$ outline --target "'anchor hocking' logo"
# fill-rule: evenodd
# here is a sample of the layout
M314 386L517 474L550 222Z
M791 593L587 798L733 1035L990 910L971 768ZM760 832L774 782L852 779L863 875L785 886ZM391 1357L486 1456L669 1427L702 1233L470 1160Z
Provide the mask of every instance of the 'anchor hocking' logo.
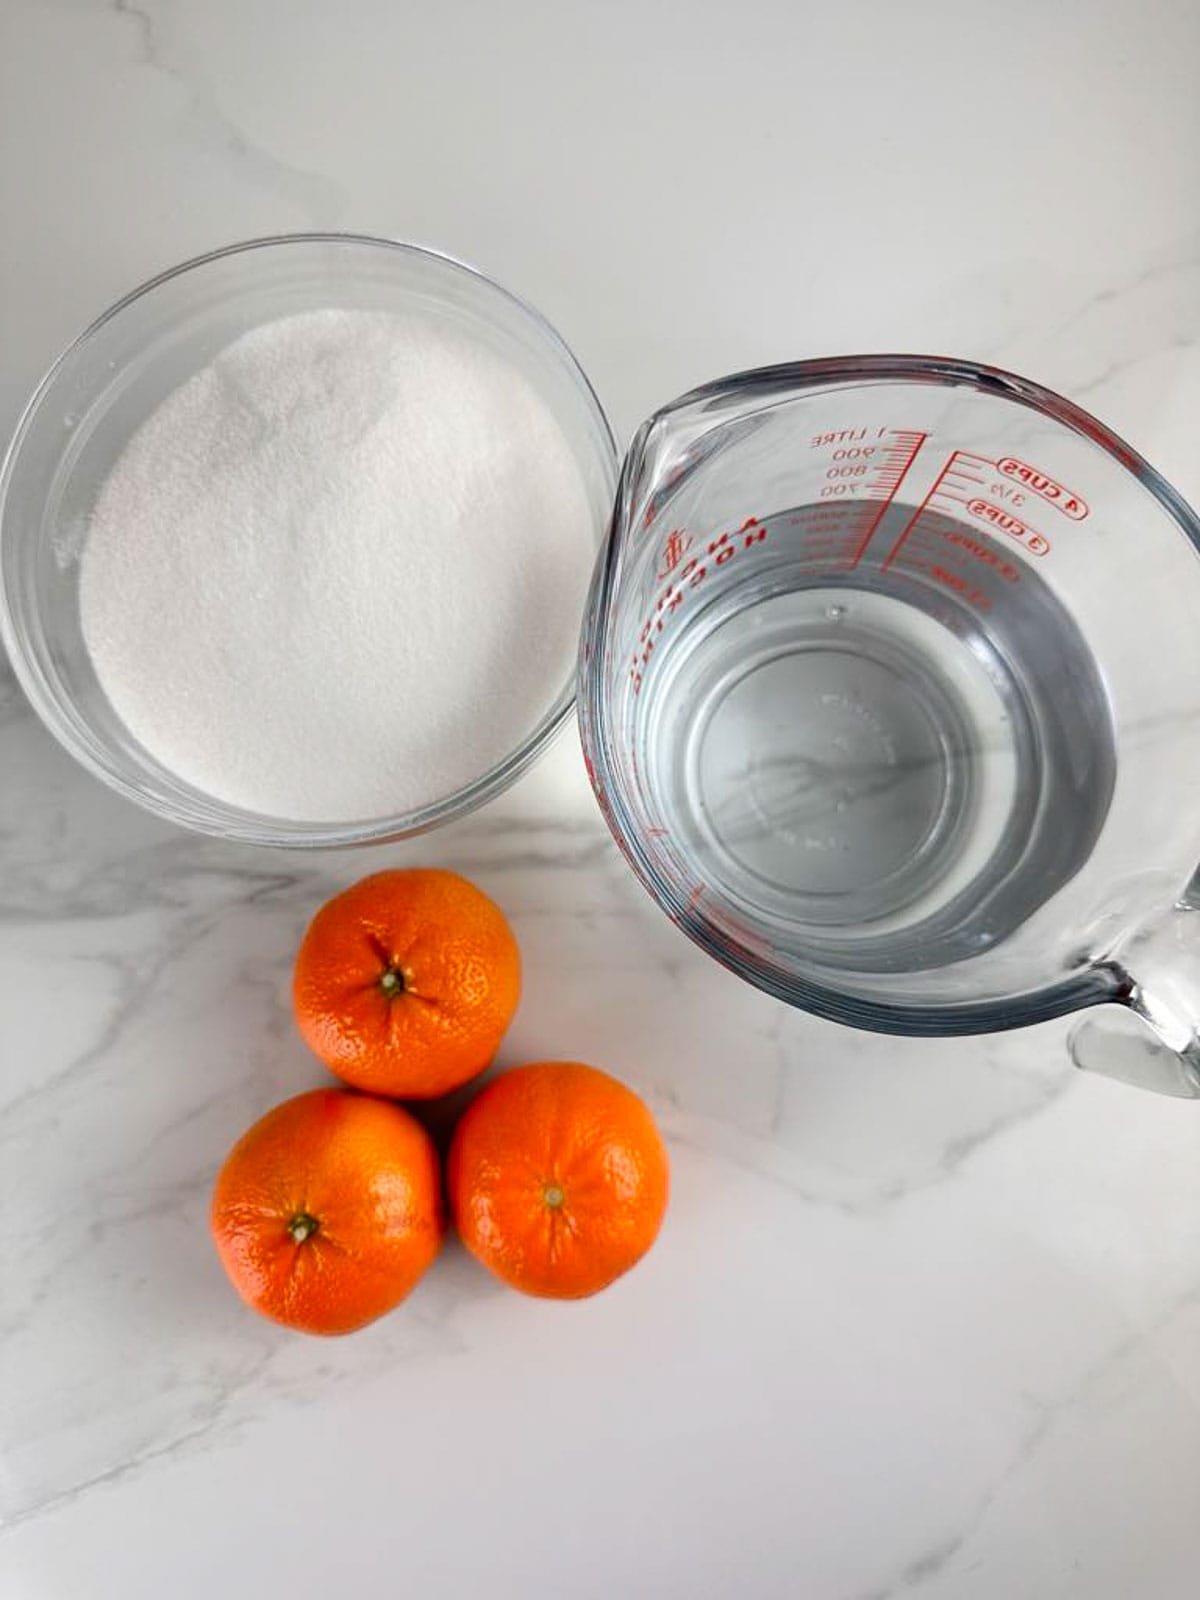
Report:
M670 531L665 540L662 551L662 566L656 575L658 579L665 579L676 569L693 544L692 535L676 527Z

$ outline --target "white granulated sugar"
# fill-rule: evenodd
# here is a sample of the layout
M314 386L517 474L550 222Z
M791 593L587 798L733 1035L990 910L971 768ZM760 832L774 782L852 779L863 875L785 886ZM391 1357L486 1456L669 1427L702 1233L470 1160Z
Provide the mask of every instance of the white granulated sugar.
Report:
M129 441L98 496L82 560L80 598L83 634L101 685L132 734L166 767L213 797L288 819L338 821L399 813L445 797L507 756L548 709L570 672L593 552L592 518L578 465L550 410L516 368L466 335L418 317L333 309L285 317L240 337L166 399Z

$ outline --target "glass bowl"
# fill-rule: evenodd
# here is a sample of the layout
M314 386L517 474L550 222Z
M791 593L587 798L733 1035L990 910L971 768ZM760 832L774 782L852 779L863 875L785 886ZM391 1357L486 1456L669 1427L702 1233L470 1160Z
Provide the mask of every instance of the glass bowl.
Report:
M511 361L550 407L576 459L591 508L597 549L611 516L618 452L600 404L569 349L536 311L477 271L436 251L366 236L313 234L276 237L236 244L177 266L138 288L97 320L55 363L27 406L0 473L0 633L27 698L52 734L84 767L123 795L173 822L217 836L260 844L317 847L384 841L420 832L474 809L508 786L542 753L573 710L574 670L570 667L550 708L506 757L464 787L414 811L383 816L301 821L246 810L197 789L163 766L129 733L98 683L80 631L79 564L96 495L129 436L172 390L244 332L273 318L326 307L416 313L447 320Z

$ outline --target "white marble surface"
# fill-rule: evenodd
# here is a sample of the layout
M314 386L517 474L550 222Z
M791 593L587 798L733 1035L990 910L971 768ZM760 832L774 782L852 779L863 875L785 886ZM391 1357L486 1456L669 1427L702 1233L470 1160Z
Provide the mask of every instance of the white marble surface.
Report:
M780 1600L1192 1600L1200 1576L1200 1111L1070 1073L1058 1025L1002 1038L933 1044L853 1035L793 1013L740 985L693 950L645 901L600 826L571 737L519 789L475 819L409 847L313 859L238 849L168 831L115 799L74 768L35 723L6 672L0 678L0 1591L5 1600L211 1596L776 1597ZM423 239L475 260L542 306L580 353L620 431L689 383L764 360L866 348L929 349L993 359L1065 390L1122 430L1193 498L1200 497L1200 144L1194 90L1200 11L1164 0L985 4L554 3L0 0L0 426L60 344L112 298L158 267L223 241L284 229L341 226ZM475 876L511 913L527 955L527 996L501 1059L574 1054L606 1064L647 1094L670 1138L676 1186L668 1227L643 1267L594 1302L551 1306L504 1293L452 1247L401 1311L348 1341L306 1341L253 1319L228 1293L205 1233L206 1192L222 1152L255 1114L321 1076L288 1022L288 967L304 921L324 895L362 871L399 861L441 861Z

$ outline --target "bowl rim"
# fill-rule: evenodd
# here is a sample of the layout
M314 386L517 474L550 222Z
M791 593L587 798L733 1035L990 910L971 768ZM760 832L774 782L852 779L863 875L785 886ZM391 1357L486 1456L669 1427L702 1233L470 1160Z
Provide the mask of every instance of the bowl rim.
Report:
M576 674L574 660L546 715L505 758L453 793L414 810L352 823L321 823L262 817L196 789L196 794L227 815L210 818L129 779L82 741L21 641L21 632L10 605L3 558L8 522L5 510L15 466L50 389L71 361L101 330L135 303L173 280L222 259L261 250L324 245L361 246L418 257L468 277L495 294L529 324L574 380L595 420L614 494L621 456L609 419L590 379L564 338L534 305L479 268L441 248L382 235L350 231L310 230L268 235L233 242L185 259L147 278L107 307L64 347L47 368L20 413L0 466L0 637L17 680L38 718L62 747L94 777L141 808L194 831L242 843L303 849L333 848L389 842L416 835L469 814L510 787L555 741L576 708ZM598 560L606 541L602 530L595 546Z
M882 352L813 358L738 371L688 391L656 410L640 427L624 458L610 534L593 576L581 644L578 693L580 733L589 781L611 834L648 896L698 947L745 981L790 1005L844 1026L900 1036L943 1037L998 1032L1052 1019L1120 996L1122 979L1116 966L1097 959L1037 989L985 998L928 1002L863 997L821 975L817 963L792 971L723 930L682 892L633 813L620 761L613 755L612 716L606 706L604 670L613 653L611 605L627 529L633 516L638 469L649 437L668 420L716 411L725 400L770 400L781 392L852 388L882 381L914 385L967 387L1040 413L1108 455L1155 500L1200 555L1200 513L1131 445L1087 410L1037 382L988 363L948 356Z

